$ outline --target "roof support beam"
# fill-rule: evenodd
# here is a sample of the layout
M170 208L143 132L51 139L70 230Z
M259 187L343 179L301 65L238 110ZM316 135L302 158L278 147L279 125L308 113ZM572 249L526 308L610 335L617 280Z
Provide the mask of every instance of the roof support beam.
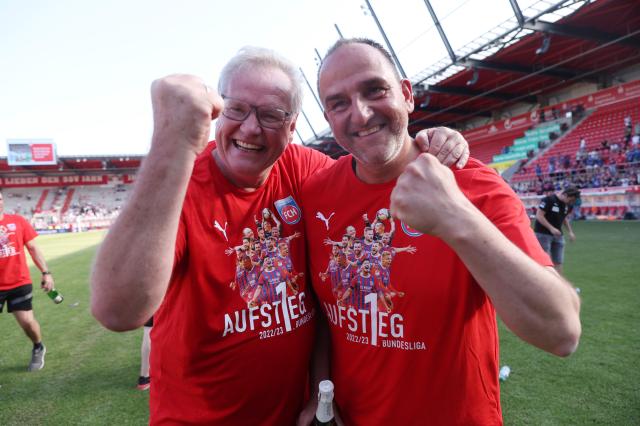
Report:
M419 120L412 121L409 123L409 127L417 127L422 129L426 128L437 127L442 125L442 121L438 121L418 119Z
M447 113L458 115L473 115L490 118L492 116L491 112L487 111L475 111L467 109L459 108L444 108L432 106L420 107L422 106L417 106L414 111L420 111L424 112L437 113L443 111Z
M580 28L564 24L560 25L539 20L535 21L525 22L523 28L535 31L575 38L594 41L600 43L606 43L613 42L620 38L620 36L592 29L593 28ZM625 38L616 42L623 45L635 48L640 48L640 42L633 39Z
M533 68L512 64L507 64L482 60L467 59L459 61L459 65L501 72L524 74L530 74L538 70ZM539 75L562 79L567 79L574 78L580 74L572 70L561 68L553 68L540 73Z
M441 25L429 0L423 0L428 9L432 19L436 27L444 45L450 57L453 65L457 62L457 58L455 54Z
M524 17L518 3L517 4L517 0L509 0L515 16L521 28L524 24L524 20L525 21Z
M497 93L497 92L486 94L482 91L472 90L467 88L461 87L432 86L431 86L427 88L428 92L471 97L478 96L505 101L511 100L519 95L517 95L506 93ZM521 98L522 102L534 104L538 102L536 96L526 96Z

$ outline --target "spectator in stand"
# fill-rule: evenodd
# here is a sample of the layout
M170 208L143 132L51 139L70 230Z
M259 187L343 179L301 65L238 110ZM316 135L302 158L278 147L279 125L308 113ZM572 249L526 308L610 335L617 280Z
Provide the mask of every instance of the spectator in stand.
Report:
M586 152L586 140L583 136L580 140L579 147L579 151Z
M536 163L535 169L535 173L538 178L538 179L542 179L542 169L539 163Z
M628 115L624 117L624 121L625 135L627 134L631 134L632 130L632 121L631 116Z
M565 170L569 170L571 167L571 158L569 154L567 154L562 157L562 163L563 167Z
M556 168L556 156L550 156L548 160L548 173L551 174L555 172Z
M543 187L543 192L547 195L551 194L555 191L555 187L552 181L548 180L544 182Z
M46 348L42 341L41 328L34 315L32 306L33 288L25 252L29 252L34 264L42 273L41 287L46 293L54 288L54 281L48 268L43 254L35 242L37 234L30 224L22 216L4 213L4 199L0 190L0 314L6 301L7 311L13 314L19 325L33 344L28 371L36 371L44 368Z
M551 112L552 118L553 120L557 120L559 118L559 114L557 109L554 107L552 107Z
M611 153L618 153L619 149L619 144L614 142L610 147Z
M640 142L640 135L636 134L631 137L631 144L632 148L637 147Z
M534 227L535 234L543 248L551 257L554 264L554 268L561 274L564 256L564 247L565 243L563 235L562 226L564 225L569 232L569 237L570 241L575 241L575 236L571 224L567 217L576 201L580 196L580 192L577 188L570 186L558 194L551 194L543 198L540 203L536 212L536 219Z

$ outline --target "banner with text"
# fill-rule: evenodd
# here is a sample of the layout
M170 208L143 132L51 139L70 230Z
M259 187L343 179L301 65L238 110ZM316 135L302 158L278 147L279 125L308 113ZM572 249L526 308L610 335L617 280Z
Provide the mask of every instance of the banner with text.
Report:
M636 80L631 82L598 91L589 95L576 98L572 100L543 108L548 116L552 108L556 108L563 116L568 111L570 111L578 105L582 105L585 109L598 108L610 105L619 102L635 98L640 96L640 80ZM530 112L524 113L512 118L486 125L482 127L463 132L464 136L472 145L482 138L488 137L520 129L526 129L539 123L539 109Z
M8 188L9 187L30 187L53 186L65 186L88 185L101 185L109 183L109 177L105 175L63 175L61 176L40 176L18 177L0 177L0 187Z
M55 144L52 139L7 139L7 158L9 166L56 165L57 163Z

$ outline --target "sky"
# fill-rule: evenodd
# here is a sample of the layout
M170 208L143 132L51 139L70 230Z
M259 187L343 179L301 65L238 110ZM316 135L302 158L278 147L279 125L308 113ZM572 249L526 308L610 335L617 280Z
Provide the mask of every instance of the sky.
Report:
M238 49L246 45L269 47L283 54L300 66L314 89L317 66L316 48L322 55L338 37L337 26L345 37L366 36L385 43L372 17L363 13L364 0L239 0L235 1L201 0L56 0L0 0L0 156L6 156L6 139L54 139L59 156L145 154L149 149L152 125L149 88L153 80L175 72L199 75L212 87L216 86L219 71ZM409 78L447 55L423 0L369 0ZM508 0L431 0L455 50L512 15ZM301 138L305 141L328 126L310 90L306 89L303 107L311 126L300 116L297 127ZM519 0L523 7L535 0Z

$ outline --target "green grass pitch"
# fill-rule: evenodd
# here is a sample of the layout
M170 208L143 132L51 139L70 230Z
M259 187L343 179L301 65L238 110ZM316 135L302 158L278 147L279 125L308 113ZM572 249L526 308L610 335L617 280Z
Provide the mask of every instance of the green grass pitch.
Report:
M580 222L574 224L578 240L567 244L565 274L581 290L583 335L577 353L566 359L560 359L525 344L499 324L501 340L501 363L512 367L511 377L501 385L505 425L640 425L640 263L637 259L640 247L640 222ZM91 262L103 232L39 236L38 241L54 274L56 286L66 298L62 304L56 305L37 289L34 301L34 311L40 323L48 350L45 369L29 374L26 369L30 356L31 344L6 310L0 317L0 424L9 425L125 424L144 425L148 420L148 394L135 389L139 366L141 330L125 333L112 333L103 328L90 316L88 280ZM40 276L32 268L32 277Z

